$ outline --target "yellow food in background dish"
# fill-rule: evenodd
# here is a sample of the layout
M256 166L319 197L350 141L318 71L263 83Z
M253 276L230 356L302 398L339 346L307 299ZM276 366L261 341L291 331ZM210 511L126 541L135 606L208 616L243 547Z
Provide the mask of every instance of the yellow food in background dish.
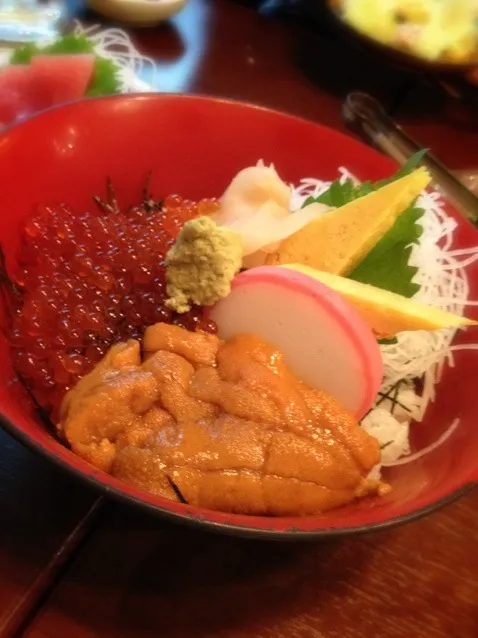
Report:
M440 61L452 63L470 63L478 61L478 2L474 0L339 0L335 5L345 21L361 32L387 45L405 50L419 57L433 61Z
M396 25L393 13L387 3L382 0L345 0L342 4L343 18L357 29L365 33L386 44L390 43L394 37L396 29Z
M400 19L419 24L426 24L430 19L432 15L432 3L427 0L401 0L397 1L398 7L397 11ZM382 4L387 5L386 1Z

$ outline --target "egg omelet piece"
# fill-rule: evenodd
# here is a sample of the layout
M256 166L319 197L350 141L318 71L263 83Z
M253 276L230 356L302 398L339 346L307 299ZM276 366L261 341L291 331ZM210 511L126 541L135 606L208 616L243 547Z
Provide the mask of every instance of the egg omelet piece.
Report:
M414 46L414 52L422 57L431 60L443 59L452 62L465 62L472 57L478 44L478 33L475 21L477 11L475 6L471 0L441 0L441 2L435 2L429 21L424 25Z
M395 10L397 17L401 20L415 24L426 24L430 19L432 15L435 3L433 0L397 0Z
M278 265L292 263L302 264L323 271L346 276L355 268L393 225L398 218L428 185L432 179L424 168L419 168L410 174L382 187L375 191L334 210L325 213L282 241L277 251L268 255L266 265Z

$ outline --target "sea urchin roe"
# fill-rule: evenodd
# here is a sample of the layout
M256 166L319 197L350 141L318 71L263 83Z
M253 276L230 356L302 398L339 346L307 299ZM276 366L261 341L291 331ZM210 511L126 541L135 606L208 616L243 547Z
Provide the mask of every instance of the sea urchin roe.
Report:
M328 510L364 496L384 492L382 484L366 477L380 458L378 442L361 428L351 414L325 393L307 387L292 374L283 361L282 354L256 336L243 335L225 343L213 335L195 334L171 325L157 324L147 330L148 353L144 361L140 360L138 343L133 340L113 347L102 363L64 398L60 428L74 452L97 467L153 494L177 500L179 493L189 504L222 511L261 515L306 515ZM209 350L207 363L199 356L205 339Z
M242 266L243 242L241 235L229 229L220 227L209 217L203 216L187 221L179 234L175 243L166 255L166 282L168 299L165 305L179 313L189 312L192 304L200 306L210 306L230 293L232 280Z
M43 206L25 220L22 230L14 280L21 294L12 298L12 324L10 332L10 342L15 370L30 389L40 405L49 410L56 409L64 394L104 356L112 344L120 340L139 337L147 326L159 321L173 322L192 330L197 329L214 332L214 324L202 318L201 308L193 308L189 313L178 316L165 306L166 297L164 258L185 222L197 216L218 209L214 199L194 202L170 195L163 202L154 204L150 197L141 204L122 213L105 204L100 211L78 214L65 205Z

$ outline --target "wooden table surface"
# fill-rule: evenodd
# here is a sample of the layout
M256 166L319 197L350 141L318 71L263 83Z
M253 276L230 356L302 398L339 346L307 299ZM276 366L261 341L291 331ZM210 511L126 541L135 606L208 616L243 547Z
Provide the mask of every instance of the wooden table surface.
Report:
M383 533L324 543L295 545L233 539L174 527L129 508L100 500L96 494L32 454L4 433L0 433L0 638L23 636L30 638L150 638L389 638L478 638L478 491L472 492L444 510L417 523ZM311 29L308 20L262 15L252 7L225 0L191 0L185 9L169 26L133 33L138 46L158 63L157 90L199 92L244 99L299 114L341 130L341 100L350 89L366 90L376 94L410 133L454 168L478 168L478 120L473 109L445 98L433 81L394 69L345 44L325 28ZM71 7L81 8L82 0L71 0Z

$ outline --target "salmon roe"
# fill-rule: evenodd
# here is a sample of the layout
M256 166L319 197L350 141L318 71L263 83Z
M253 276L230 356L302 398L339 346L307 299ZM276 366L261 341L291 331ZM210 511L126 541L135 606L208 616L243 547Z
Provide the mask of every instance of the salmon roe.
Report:
M148 197L140 205L123 212L119 210L110 186L109 201L105 203L96 198L100 210L78 214L66 205L43 206L25 221L22 229L17 261L18 269L12 282L18 294L12 296L13 302L9 335L14 368L41 407L55 414L65 393L100 360L112 344L130 338L140 338L147 326L160 321L177 324L191 330L215 331L215 325L205 319L200 307L178 316L165 307L166 294L164 258L185 222L197 216L214 212L218 206L217 200L189 201L177 195L168 196L161 204Z

